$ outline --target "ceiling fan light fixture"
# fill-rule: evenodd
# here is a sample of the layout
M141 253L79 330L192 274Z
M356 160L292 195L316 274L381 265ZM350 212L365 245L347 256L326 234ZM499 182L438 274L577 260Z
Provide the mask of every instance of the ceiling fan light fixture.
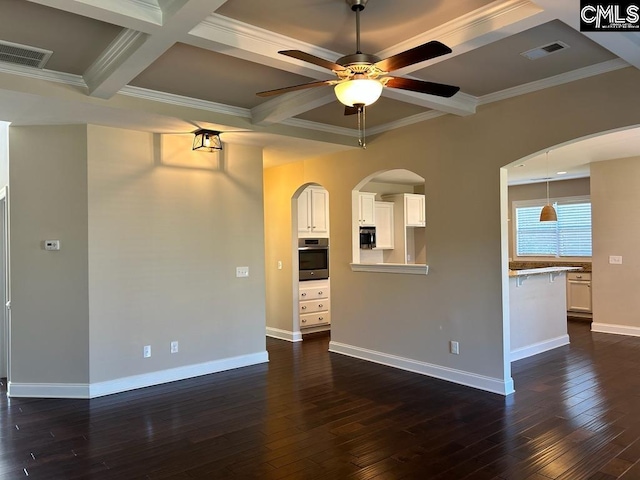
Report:
M378 100L382 93L383 85L380 81L367 78L355 78L355 79L343 81L335 85L334 91L339 101L346 106L351 107L358 105L363 105L367 106L372 104Z
M222 150L222 143L220 137L220 132L212 130L201 129L194 133L194 139L193 143L192 150L199 150L212 152Z

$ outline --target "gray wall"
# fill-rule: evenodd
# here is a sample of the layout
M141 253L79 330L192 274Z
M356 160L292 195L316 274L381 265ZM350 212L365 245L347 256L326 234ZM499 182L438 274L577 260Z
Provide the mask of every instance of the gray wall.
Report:
M87 126L10 127L10 197L11 325L11 381L22 383L51 383L86 384L89 380L89 334L87 208ZM58 239L61 243L61 251L46 252L41 243L46 239Z
M583 136L640 123L640 96L636 95L640 73L635 69L625 69L480 107L473 117L444 116L422 123L384 133L370 140L367 149L320 157L297 164L270 168L265 173L265 190L270 193L266 199L267 258L285 257L290 245L290 198L300 185L310 182L322 184L329 192L331 215L331 235L332 341L436 366L509 382L510 368L503 316L503 277L506 273L507 251L502 256L501 243L508 230L502 232L500 168L526 156ZM428 276L352 272L349 266L351 259L351 210L351 191L362 181L378 172L395 168L405 168L425 177L428 259L430 268ZM268 320L274 316L284 323L291 319L291 270L278 271L279 283L266 282L268 295L274 297ZM453 339L460 342L461 355L449 355L448 342Z
M191 136L162 136L113 128L85 126L10 127L12 337L11 383L20 386L44 385L81 386L146 374L150 375L174 368L195 366L265 351L264 238L262 172L262 154L260 148L226 144L222 155L191 151ZM63 248L58 252L45 252L40 245L44 239L59 239ZM250 278L235 278L235 266L249 266ZM172 339L180 342L180 352L171 356L169 346ZM142 347L152 344L152 358L142 359Z
M640 335L640 298L638 294L638 286L640 278L640 169L640 157L591 163L591 190L593 225L593 285L592 292L594 329L629 334ZM609 255L618 255L623 257L623 264L609 264Z

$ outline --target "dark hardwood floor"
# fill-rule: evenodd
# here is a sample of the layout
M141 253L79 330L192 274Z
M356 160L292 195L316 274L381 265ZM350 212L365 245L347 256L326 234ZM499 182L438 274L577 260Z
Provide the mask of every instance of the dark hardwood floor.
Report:
M316 337L297 344L268 339L270 363L91 400L0 399L0 478L93 479L224 479L247 478L270 479L572 479L640 479L640 338L591 333L587 322L570 322L571 345L514 363L513 372L517 393L504 397L327 352L328 337Z

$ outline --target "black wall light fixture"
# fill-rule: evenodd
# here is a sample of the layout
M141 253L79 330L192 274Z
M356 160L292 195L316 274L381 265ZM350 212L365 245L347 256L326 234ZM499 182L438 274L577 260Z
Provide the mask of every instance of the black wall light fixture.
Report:
M217 131L204 129L200 129L194 133L195 137L194 138L192 150L200 150L212 152L222 150L222 143L220 137L221 132Z

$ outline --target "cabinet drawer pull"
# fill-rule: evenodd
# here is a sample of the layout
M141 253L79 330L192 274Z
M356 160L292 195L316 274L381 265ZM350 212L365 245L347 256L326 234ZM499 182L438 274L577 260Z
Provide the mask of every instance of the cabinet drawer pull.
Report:
M582 277L582 275L576 275L577 280L578 279L581 279Z
M318 307L321 308L323 307L323 304L319 304Z
M308 320L304 319L303 318L302 323L306 323L307 321Z
M301 296L304 297L308 294L306 293L302 293Z
M319 291L318 294L321 295L324 293L321 291Z
M323 317L322 317L317 318L321 321L322 319L323 321Z
M305 306L302 306L301 309L304 310L308 307Z

